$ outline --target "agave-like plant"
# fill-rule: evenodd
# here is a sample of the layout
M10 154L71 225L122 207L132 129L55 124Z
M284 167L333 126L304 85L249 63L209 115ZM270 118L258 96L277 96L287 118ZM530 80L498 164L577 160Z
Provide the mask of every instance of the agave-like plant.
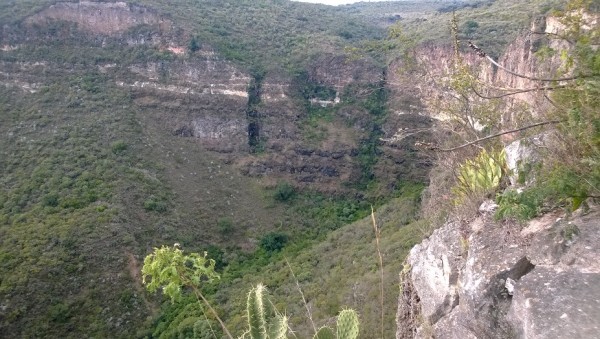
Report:
M504 149L499 151L488 152L484 149L476 158L467 160L459 168L457 176L458 183L452 190L459 200L474 193L488 192L498 187L504 174L506 173L506 157Z

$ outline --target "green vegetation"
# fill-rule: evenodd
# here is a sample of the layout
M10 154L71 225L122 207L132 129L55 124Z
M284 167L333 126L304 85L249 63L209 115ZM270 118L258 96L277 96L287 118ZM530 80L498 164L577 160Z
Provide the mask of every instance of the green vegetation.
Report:
M126 253L145 246L150 239L161 239L152 225L159 219L169 219L168 213L155 216L144 214L144 197L171 197L164 185L153 177L157 167L144 157L143 146L132 141L138 140L141 132L130 96L102 77L97 78L95 73L54 74L50 72L46 75L49 82L35 93L25 92L19 88L2 86L0 90L0 131L4 137L0 139L1 158L0 231L0 293L8 309L0 321L3 333L20 333L24 336L34 336L43 332L50 336L60 336L74 329L91 335L104 336L114 330L115 323L103 321L102 309L109 307L118 315L143 307L144 298L137 292L127 271ZM97 90L82 90L82 83L89 83L92 77L97 84ZM145 316L134 315L125 320L139 324L145 321ZM122 272L109 280L105 279L105 272ZM136 330L130 327L122 332L133 336ZM145 225L131 221L140 218Z
M209 284L215 279L220 278L215 271L215 261L207 258L196 253L184 255L182 250L176 244L173 248L166 246L159 248L155 248L154 252L144 259L144 265L142 269L143 282L151 293L155 292L160 288L163 294L168 297L173 301L180 300L182 293L182 286L188 286L196 290L200 288L201 284Z
M112 143L111 146L113 153L118 154L122 153L123 152L127 149L127 145L124 140L119 140Z
M295 189L290 183L286 182L280 182L277 186L274 193L274 199L279 202L287 202L293 199L296 195L296 191Z
M597 199L600 193L600 118L597 113L600 108L600 91L598 86L600 79L600 56L594 46L599 43L600 33L598 26L586 26L586 17L581 13L592 12L593 1L568 1L564 12L554 12L567 29L557 39L568 42L565 49L553 50L548 47L543 50L545 54L560 55L562 63L557 78L573 75L572 79L565 82L566 86L552 91L553 108L545 118L560 121L556 129L557 142L553 142L551 151L543 153L543 157L533 173L534 182L521 193L507 192L498 198L500 205L497 217L513 217L524 220L537 216L539 212L559 206L564 206L570 211L586 205L587 198Z
M210 322L200 303L202 301L218 321L227 337L232 338L231 334L214 309L200 291L200 285L209 284L220 276L215 272L215 261L195 253L184 255L182 250L176 245L172 247L155 248L154 252L145 258L142 270L144 284L150 292L155 292L160 288L164 295L171 298L172 303L182 299L182 288L187 287L193 289L198 301L189 304L176 314L173 320L166 329L161 331L160 337L164 337L169 334L184 335L195 338L200 338L209 334L216 336L215 332L210 326ZM288 323L288 317L279 313L267 295L265 286L260 283L251 289L247 296L246 309L248 328L240 338L265 339L278 339L285 338L289 328ZM333 338L350 339L357 338L359 330L358 316L354 310L344 310L337 316L337 336L333 336L331 329L327 327L321 327L315 334L315 338L328 338L327 334L331 334ZM63 315L67 310L61 305L55 313L62 319ZM204 316L204 320L200 319L198 311Z
M206 253L202 256L196 253L185 255L176 243L173 248L166 246L159 248L155 248L154 252L144 258L144 265L142 269L143 278L143 282L148 290L153 293L160 288L163 294L171 299L172 302L182 299L182 288L187 287L193 290L198 302L202 301L219 322L224 332L231 338L233 338L215 311L200 290L201 285L209 284L220 276L215 272L215 261L211 259L206 259ZM191 319L194 325L192 333L196 332L196 319L187 317L189 323ZM186 316L189 316L189 310L186 310ZM207 323L209 319L204 315ZM199 326L202 326L202 322L200 322Z
M252 339L277 339L286 338L286 334L288 330L288 318L277 311L266 295L265 287L259 283L256 287L252 288L248 294L247 305L248 330L240 337L244 338L248 337Z
M458 168L457 181L457 185L452 189L456 197L456 203L461 204L464 199L472 195L484 195L492 193L500 186L501 180L507 173L505 161L506 156L504 151L488 152L484 148L475 159L468 159Z
M26 1L0 3L0 22L6 29L1 37L0 112L0 238L0 332L9 337L83 337L201 337L220 333L216 312L223 314L228 326L240 334L249 327L244 314L247 287L263 282L274 292L267 304L290 313L289 324L303 336L312 336L301 301L290 293L295 287L285 263L286 256L297 272L320 328L337 316L337 338L351 338L358 331L356 318L360 316L362 333L379 333L380 306L372 301L378 299L377 260L369 216L372 203L379 213L385 276L385 335L392 338L398 286L397 275L410 248L421 240L423 223L415 220L423 187L422 183L398 182L391 188L381 189L375 172L381 159L381 138L388 113L386 83L347 86L339 106L324 108L310 105L309 99L333 100L337 96L334 87L311 81L305 68L320 52L339 56L347 46L365 46L385 35L379 24L401 21L410 35L431 30L430 38L439 42L447 13L436 13L442 3L408 2L373 4L333 7L275 0L247 1L180 0L168 2L151 0L133 2L153 8L179 28L160 43L184 46L187 53L178 56L158 46L127 41L153 38L161 30L151 25L139 25L118 36L101 37L80 31L74 24L50 20L48 24L27 26L23 20L56 0ZM252 155L260 160L267 142L261 135L261 84L267 75L293 76L299 89L292 99L300 102L299 124L308 145L317 146L337 138L332 131L361 142L351 158L361 169L331 195L281 181L278 186L238 174L240 169L231 163L232 154L206 151L193 139L169 135L172 124L188 122L195 111L221 111L224 101L206 102L175 93L144 92L116 85L116 80L138 81L130 66L157 63L157 83L167 84L171 76L164 65L205 60L198 54L209 45L217 49L220 58L231 60L252 76L245 122L256 125L256 134L247 139ZM555 199L572 201L574 206L584 198L598 194L597 138L597 84L589 79L564 92L564 103L577 97L585 87L588 95L572 108L565 135L582 142L580 170L552 168L558 179L571 172L576 180L551 180ZM500 51L520 23L496 16L505 0L458 10L467 20L463 30L479 43L492 36L490 46ZM178 250L156 252L143 272L149 285L173 299L157 310L161 298L147 295L139 282L139 259L158 244L176 242L205 256L185 256ZM579 58L597 73L597 56L582 42ZM190 288L217 306L217 311L182 292ZM382 62L390 51L378 49L370 54ZM519 14L525 5L508 1ZM513 197L510 203L517 206L521 198ZM408 9L397 19L397 9ZM516 21L528 19L526 11Z
M336 330L335 335L331 328L326 326L320 328L317 332L313 338L316 339L354 339L358 337L359 331L359 322L357 313L354 310L348 309L341 311L337 318L336 326Z
M525 221L537 216L540 208L543 202L543 196L539 195L538 192L534 192L530 190L520 193L515 190L508 190L498 195L496 199L499 207L495 215L497 219L515 219L521 221Z
M273 252L281 250L285 246L289 239L287 235L279 233L273 232L266 235L261 239L260 243L260 247L267 252Z
M167 13L179 24L194 33L196 40L202 43L208 42L217 49L226 58L248 66L251 70L257 67L265 70L280 69L296 70L311 56L323 50L330 50L332 46L339 48L354 42L383 36L383 30L367 22L358 13L349 13L333 6L315 5L297 2L270 0L250 1L227 0L223 1L204 0L199 2L191 0L179 0L176 5L154 0L134 1L134 2L155 8L162 12Z
M233 222L230 218L220 218L217 223L218 230L221 234L226 235L227 235L233 232L235 228L235 226Z
M438 3L437 11L425 11L422 15L400 22L406 31L410 32L419 40L423 42L451 44L449 37L451 16L456 14L462 24L458 35L461 40L470 40L483 49L490 55L495 58L501 55L508 44L513 42L520 32L528 28L535 17L548 8L555 8L562 1L548 0L531 1L509 0L497 1L489 0L462 1L449 4Z

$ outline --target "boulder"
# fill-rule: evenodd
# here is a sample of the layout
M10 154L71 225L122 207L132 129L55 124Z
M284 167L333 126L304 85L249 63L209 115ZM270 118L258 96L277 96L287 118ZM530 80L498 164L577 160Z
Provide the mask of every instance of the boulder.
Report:
M450 221L412 249L407 260L407 271L403 276L411 280L403 285L411 287L410 296L404 295L399 299L398 328L413 327L408 330L398 331L397 338L417 337L422 338L596 338L600 337L600 208L575 216L560 216L556 213L537 218L524 225L494 222L487 212L467 225ZM407 299L412 303L410 309L401 304ZM406 323L406 319L419 319L419 322Z

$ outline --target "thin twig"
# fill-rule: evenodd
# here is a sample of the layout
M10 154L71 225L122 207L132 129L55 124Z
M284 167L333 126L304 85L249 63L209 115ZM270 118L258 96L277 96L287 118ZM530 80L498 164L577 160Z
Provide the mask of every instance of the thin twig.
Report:
M233 337L229 331L224 323L218 315L216 311L210 304L206 298L203 295L195 286L191 285L191 286L194 291L195 295L201 299L213 314L217 320L228 337L228 338L233 339Z
M469 40L469 46L476 52L479 57L484 57L493 64L499 68L507 72L508 73L518 77L535 81L551 82L558 81L556 82L563 81L569 81L589 77L584 75L574 76L562 78L539 78L518 73L511 70L501 65L488 55L480 48L474 44Z
M556 33L549 32L535 31L530 31L530 34L533 35L540 35L553 36L554 38L555 39L565 41L572 45L575 45L575 41L574 41L570 39L565 36L560 35Z
M371 206L372 214L371 212L371 217L376 240L376 247L378 255L379 260L380 276L380 296L381 318L381 338L384 338L384 281L383 260L382 255L380 249L380 230L377 226L373 206Z
M498 63L490 57L486 55L486 58L493 64L506 72L518 77L534 81L552 82L569 81L586 77L584 76L574 76L562 78L555 79L551 78L539 78L520 74L506 68Z
M215 339L219 339L218 338L212 327L210 320L208 318L204 309L204 307L201 307L201 310L207 323L212 334Z
M432 149L442 152L449 152L453 151L469 146L479 143L483 141L487 140L507 134L521 131L540 126L551 124L556 124L564 121L562 120L554 120L550 121L541 122L519 128L498 133L478 139L473 141L453 148L446 149L436 148Z
M291 266L286 256L285 260L288 267L296 284L298 290L302 298L303 303L306 309L309 320L314 330L315 334L317 333L317 329L314 322L312 318L311 312L305 297L297 279Z
M487 96L480 93L473 87L471 87L472 91L479 97L483 99L496 99L514 95L518 94L531 92L534 91L541 91L554 90L568 87L565 85L560 85L558 86L550 86L533 88L523 89L516 89L509 93L505 93L500 95L492 96Z

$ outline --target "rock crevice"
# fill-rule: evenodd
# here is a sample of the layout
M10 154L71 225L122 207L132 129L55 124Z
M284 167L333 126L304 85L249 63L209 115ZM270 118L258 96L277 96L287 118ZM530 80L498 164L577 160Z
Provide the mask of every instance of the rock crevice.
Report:
M514 225L494 223L488 216L483 216L470 224L471 232L467 239L468 247L461 245L456 223L447 223L433 233L431 237L413 248L407 260L408 272L402 275L411 281L403 283L410 287L410 295L400 295L397 338L558 338L596 338L600 331L600 269L600 210L596 210L569 219L546 216L531 221L520 230ZM456 280L449 279L448 272L457 276ZM418 307L409 302L418 300ZM408 319L421 319L411 323Z

